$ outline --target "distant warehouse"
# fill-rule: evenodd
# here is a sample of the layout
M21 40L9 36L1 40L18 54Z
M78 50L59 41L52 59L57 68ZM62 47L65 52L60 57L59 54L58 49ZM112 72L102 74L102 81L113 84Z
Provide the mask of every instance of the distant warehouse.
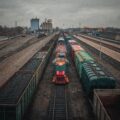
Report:
M31 31L33 32L37 32L39 29L39 19L38 18L35 18L31 19Z

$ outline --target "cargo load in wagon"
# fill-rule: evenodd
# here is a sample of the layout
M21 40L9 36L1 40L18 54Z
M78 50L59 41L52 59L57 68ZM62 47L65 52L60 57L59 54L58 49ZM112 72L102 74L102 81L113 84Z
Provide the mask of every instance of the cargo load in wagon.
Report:
M79 51L75 53L75 57L74 60L75 58L75 63L79 76L81 77L82 64L85 62L91 61L91 62L95 60L85 51Z
M68 40L69 44L73 45L77 45L78 43L74 40L69 40L69 42Z
M82 82L86 92L87 92L88 95L92 95L93 90L96 89L108 89L108 88L110 89L115 88L116 84L116 80L115 79L105 68L103 70L103 67L95 62L92 61L91 63L90 61L88 62L83 63L83 65L81 75Z
M82 50L84 50L81 46L77 45L71 45L71 47L74 52Z
M65 45L57 45L55 52L58 53L59 52L63 53L67 53L67 51Z
M67 41L72 39L72 37L70 36L66 36L65 38Z
M74 60L75 52L79 51L84 50L81 46L77 45L71 45L71 57L74 62Z

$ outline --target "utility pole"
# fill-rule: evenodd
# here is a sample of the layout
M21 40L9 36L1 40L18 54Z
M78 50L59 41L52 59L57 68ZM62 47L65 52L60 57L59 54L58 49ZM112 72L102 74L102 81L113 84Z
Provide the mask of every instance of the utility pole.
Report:
M63 31L66 31L64 30L65 28L64 27L65 25L63 23Z
M101 50L102 46L101 39L100 40L100 46L99 55L100 61L102 58L102 54Z
M80 31L81 23L79 21L79 33Z

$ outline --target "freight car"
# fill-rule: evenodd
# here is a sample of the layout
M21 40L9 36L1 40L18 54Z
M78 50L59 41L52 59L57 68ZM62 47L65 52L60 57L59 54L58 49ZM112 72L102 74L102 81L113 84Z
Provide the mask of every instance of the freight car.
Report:
M67 35L68 36L65 36L66 41L69 42L67 41L72 40L72 37Z
M84 50L77 50L73 52L73 57L72 54L72 43L69 42L70 40L67 43L70 49L70 55L73 60L75 64L76 69L83 87L93 108L94 110L95 115L98 120L118 120L120 119L119 115L120 111L120 90L112 89L116 87L116 81L114 77L102 66L96 62L90 54ZM76 44L80 46L82 45L78 44ZM94 90L94 94L93 92Z
M86 62L92 61L91 62L95 60L86 52L84 51L79 51L75 53L75 65L79 76L81 79L81 75L83 64L86 60Z
M76 45L72 45L71 42L68 41L68 43L70 47L70 55L72 59L75 64L75 66L79 75L80 79L87 94L87 95L91 97L93 94L93 90L95 89L99 89L103 88L106 89L111 88L115 88L116 85L115 78L113 78L111 74L105 70L105 68L98 64L92 57L92 56L89 55L80 45L81 44Z
M78 43L74 40L69 40L68 42L72 45L78 45Z
M65 84L69 83L69 82L68 78L66 74L66 70L68 69L68 61L66 57L67 57L66 53L67 54L66 46L65 45L65 41L63 37L60 37L57 42L55 53L55 59L53 60L54 68L54 76L52 82L56 84Z
M94 104L93 106L95 115L98 120L120 120L120 89L106 89L108 90L104 89L97 89L99 90L94 90L94 100L93 104Z
M99 89L101 88L104 89L102 88L106 89L115 88L115 80L109 72L106 72L108 71L104 69L106 68L104 68L94 61L87 61L89 62L84 62L82 66L81 74L81 78L82 82L87 94L91 96L92 96L94 88L95 89Z
M75 61L74 56L75 58L75 53L80 51L84 51L84 50L81 46L77 45L70 45L70 49L71 57L73 61L74 62L75 62L74 59Z
M33 56L33 58L18 71L10 80L0 91L0 120L22 120L23 116L27 109L30 102L31 102L32 98L33 95L37 87L39 80L41 77L48 60L49 57L53 48L54 48L55 41L51 41L47 44L47 48L45 45L45 48L41 50Z

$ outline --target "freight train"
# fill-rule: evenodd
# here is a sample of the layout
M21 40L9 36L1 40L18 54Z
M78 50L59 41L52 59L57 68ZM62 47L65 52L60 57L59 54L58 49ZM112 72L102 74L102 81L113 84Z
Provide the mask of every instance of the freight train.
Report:
M69 53L73 62L75 66L81 82L85 91L86 92L88 96L93 96L93 90L96 89L108 89L115 88L116 84L116 80L115 79L105 68L96 62L90 54L86 51L84 50L86 49L82 48L80 44L76 42L77 41L72 38L68 40L68 38L71 38L67 36L68 37L65 37L67 41Z
M64 38L63 37L59 37L59 39L58 39L55 51L55 59L53 60L54 68L54 76L52 82L56 84L65 84L69 83L69 80L67 74L66 74L68 66L69 61L67 59L67 51L65 43L66 43Z
M69 55L70 55L75 66L81 82L85 92L87 93L87 97L93 108L93 111L96 119L99 120L120 120L120 98L120 89L113 89L116 88L116 79L102 66L96 62L90 54L81 47L80 41L78 41L79 40L73 38L67 34L64 34L64 36L68 42L67 43ZM77 42L78 42L80 43L78 44ZM76 46L77 44L77 47L74 46Z
M0 89L0 120L22 120L25 113L28 108L28 107L31 102L35 91L38 85L38 84L44 73L45 68L48 62L50 56L52 52L55 45L55 40L57 36L52 40L51 40L30 59L32 60L30 60L11 78L10 79L3 88Z

